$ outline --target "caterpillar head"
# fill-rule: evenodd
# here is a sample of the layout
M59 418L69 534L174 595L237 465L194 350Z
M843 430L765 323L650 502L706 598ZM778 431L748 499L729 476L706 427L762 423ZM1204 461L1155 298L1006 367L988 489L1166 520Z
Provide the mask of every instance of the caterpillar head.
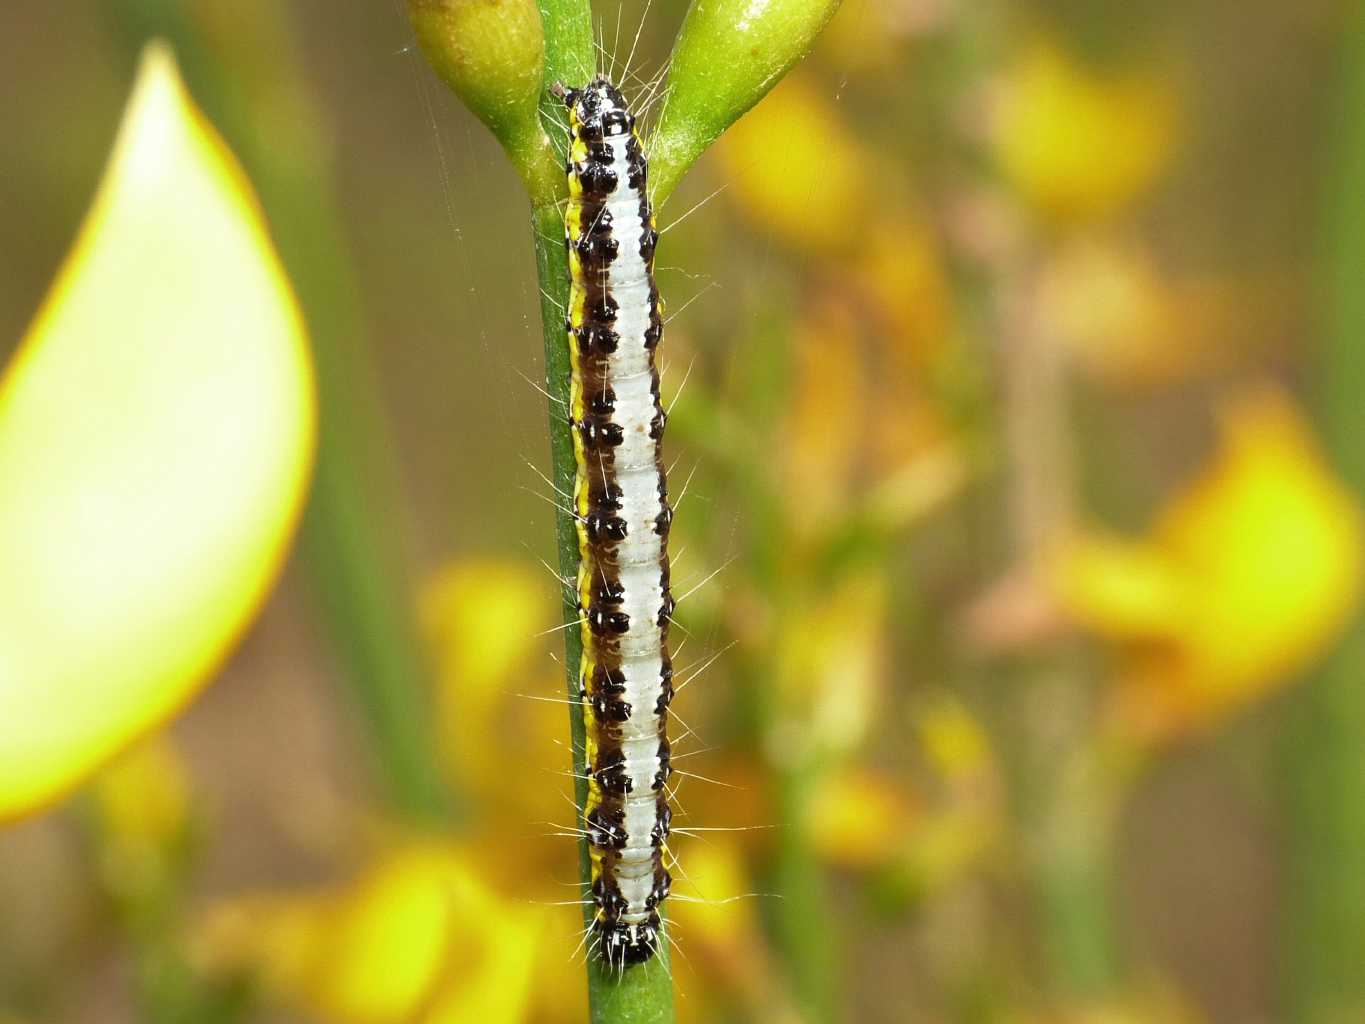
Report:
M581 89L567 89L556 83L550 91L565 104L569 112L571 129L582 138L595 141L610 137L626 135L634 130L634 118L626 108L626 102L620 91L605 77L599 75Z
M644 963L657 954L661 932L661 922L658 913L651 913L648 919L638 924L629 924L623 921L598 921L597 927L601 937L600 956L609 969L633 966Z

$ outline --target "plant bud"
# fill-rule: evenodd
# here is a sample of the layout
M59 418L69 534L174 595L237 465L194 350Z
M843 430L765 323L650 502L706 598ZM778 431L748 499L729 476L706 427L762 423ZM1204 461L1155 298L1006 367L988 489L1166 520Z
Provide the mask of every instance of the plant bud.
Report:
M533 201L542 201L557 167L551 148L539 124L537 109L544 75L545 43L540 13L534 0L408 0L408 11L419 43L430 64L466 105L496 136L532 193Z

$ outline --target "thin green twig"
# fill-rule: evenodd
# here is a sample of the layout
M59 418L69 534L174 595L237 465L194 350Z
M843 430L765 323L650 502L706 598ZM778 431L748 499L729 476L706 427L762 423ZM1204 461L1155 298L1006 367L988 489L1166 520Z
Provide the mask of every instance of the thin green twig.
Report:
M552 479L561 493L573 493L576 464L568 416L570 365L564 318L569 292L569 268L564 249L564 216L558 201L567 195L567 182L561 179L561 193L534 209L533 234L540 291L549 415ZM587 963L590 1015L593 1024L666 1024L674 1019L671 970L666 941L654 961L618 972L608 970L600 959L589 955ZM577 86L591 78L596 66L590 4L585 0L540 0L546 42L545 89L557 82ZM587 799L584 711L578 701L578 674L582 651L578 609L566 593L561 609L566 628L566 675L577 807L582 811ZM556 533L560 573L569 580L577 577L579 556L576 526L571 515L562 509L556 510ZM542 98L542 116L550 133L561 132L562 105L546 92ZM583 899L589 899L591 875L587 840L579 838L579 854ZM594 911L590 902L585 904L584 925L589 925Z
M1286 951L1289 1019L1302 1024L1334 1024L1365 1019L1365 837L1365 804L1360 795L1365 765L1365 617L1361 617L1320 676L1307 691L1288 749L1288 811L1292 823ZM1325 441L1346 484L1365 497L1365 295L1358 280L1365 257L1365 14L1355 13L1343 37L1341 85L1337 99L1332 175L1326 206L1325 301L1320 403Z

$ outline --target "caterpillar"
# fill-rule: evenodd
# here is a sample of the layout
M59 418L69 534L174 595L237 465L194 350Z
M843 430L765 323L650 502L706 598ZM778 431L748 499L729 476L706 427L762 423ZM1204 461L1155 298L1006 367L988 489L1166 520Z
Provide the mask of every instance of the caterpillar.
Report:
M569 126L565 235L571 283L566 322L572 372L569 409L576 462L573 497L580 561L576 592L583 652L577 685L585 719L588 796L582 813L590 851L593 949L613 969L644 963L657 953L662 935L661 907L673 882L664 862L672 815L665 786L671 774L667 719L674 688L668 636L673 607L667 546L672 516L661 449L665 420L654 353L662 337L662 311L653 271L658 234L646 186L647 166L634 118L617 87L600 75L579 90L556 85L552 91L567 107Z

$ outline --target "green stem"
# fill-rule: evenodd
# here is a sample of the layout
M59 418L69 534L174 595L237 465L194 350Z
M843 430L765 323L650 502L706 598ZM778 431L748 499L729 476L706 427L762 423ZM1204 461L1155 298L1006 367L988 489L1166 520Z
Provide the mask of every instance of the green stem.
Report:
M323 116L297 69L283 17L269 5L246 8L234 22L233 53L206 44L189 8L174 0L122 0L115 8L118 27L138 47L152 34L167 38L174 46L193 94L238 153L259 193L275 239L307 319L317 371L320 435L315 482L301 531L300 548L310 570L328 635L342 660L342 672L366 728L382 785L391 807L413 820L437 823L447 816L449 802L427 707L429 675L415 623L402 526L404 517L388 428L377 397L354 274L330 182L319 125ZM296 111L292 123L281 124L281 111Z
M776 836L771 885L783 898L772 901L770 910L773 938L797 1002L810 1024L836 1021L838 1001L836 953L838 936L832 932L827 874L812 843L806 823L810 791L824 773L824 768L809 766L802 769L776 769L778 820L783 823Z
M750 313L745 331L735 339L731 402L713 405L706 395L695 394L677 416L678 424L722 475L711 486L730 494L744 513L747 530L743 575L756 592L766 597L774 637L791 636L809 603L844 578L848 563L831 564L813 555L791 557L803 542L792 534L792 506L771 473L755 472L769 446L780 443L779 430L793 390L791 296L779 291ZM772 742L781 732L793 728L787 700L773 684L773 667L781 655L773 646L739 644L730 669L737 714L733 742L750 747L762 763L775 801L771 851L761 862L759 888L781 896L760 902L766 933L782 978L803 1020L816 1024L836 1019L840 998L838 959L842 939L833 925L828 875L813 844L809 821L812 793L841 761L821 748L792 756L790 745Z
M550 424L551 476L560 492L572 494L576 465L567 414L571 368L563 319L569 293L569 270L564 248L563 211L553 203L540 206L533 213L533 237L542 302L541 307ZM587 958L590 1019L594 1024L667 1024L674 1020L671 968L666 943L652 962L618 972L608 971L597 957ZM546 88L557 82L572 86L586 82L596 69L590 6L587 0L540 0L546 47ZM561 609L565 637L567 686L577 807L582 812L587 796L584 717L578 698L578 675L582 654L577 608L566 594ZM565 578L576 579L580 562L576 526L569 512L556 510L556 534L560 572ZM579 839L579 854L583 899L589 899L591 879L587 839ZM561 131L546 113L547 132ZM542 102L542 111L557 101L546 93ZM585 905L585 926L592 918L591 903Z
M1030 847L1028 859L1044 954L1044 970L1054 994L1069 1002L1097 1000L1111 993L1122 981L1112 916L1111 873L1113 807L1119 798L1115 778L1097 770L1091 690L1083 660L1071 645L1059 644L1037 652L1034 665L1027 669L1026 707L1019 719L1021 750L1021 815ZM1032 309L1037 285L1026 264L1005 263L995 268L995 310L1002 336L1003 431L1009 459L1007 502L1018 561L1041 578L1050 548L1069 532L1079 503L1075 483L1070 375L1066 357L1040 326Z
M1365 802L1360 795L1365 762L1365 618L1361 618L1307 693L1288 750L1288 812L1292 821L1288 935L1286 949L1290 1019L1305 1024L1334 1024L1365 1019L1365 832ZM1365 496L1365 292L1359 285L1360 268L1365 264L1365 14L1356 13L1346 33L1332 166L1333 182L1328 194L1325 341L1322 353L1320 405L1324 437L1347 484Z
M1117 951L1113 913L1113 861L1117 807L1123 790L1120 778L1107 770L1093 731L1084 677L1075 659L1059 651L1031 672L1020 688L1026 707L1022 714L1026 736L1022 799L1045 976L1050 992L1071 1004L1110 996L1121 982L1122 970Z

